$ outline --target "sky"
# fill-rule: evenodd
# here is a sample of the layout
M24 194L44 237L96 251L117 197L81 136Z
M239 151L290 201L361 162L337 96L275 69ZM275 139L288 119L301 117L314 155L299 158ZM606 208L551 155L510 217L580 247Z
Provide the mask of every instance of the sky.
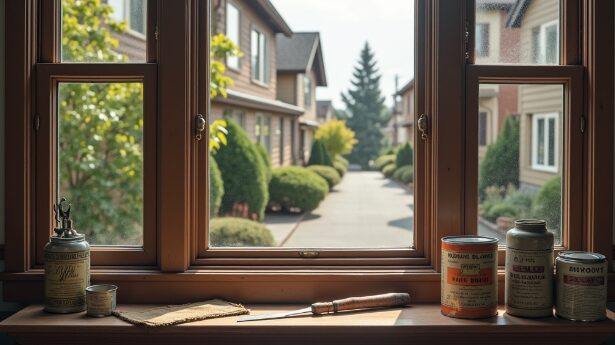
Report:
M335 108L344 109L340 94L351 86L352 72L364 44L367 40L374 51L381 75L381 89L386 97L386 103L390 106L393 102L392 95L395 89L395 74L399 75L399 88L414 76L414 0L270 0L294 32L315 31L320 32L328 86L317 88L316 94L317 100L333 100Z

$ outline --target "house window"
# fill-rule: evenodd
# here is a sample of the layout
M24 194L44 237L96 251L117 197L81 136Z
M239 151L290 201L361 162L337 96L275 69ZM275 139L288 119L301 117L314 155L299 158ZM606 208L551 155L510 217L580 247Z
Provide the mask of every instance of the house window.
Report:
M267 83L269 75L268 54L268 45L267 38L264 33L261 32L256 29L253 29L251 35L251 55L252 77L253 80L263 83Z
M234 5L230 2L228 2L226 8L226 36L231 40L237 45L239 45L240 37L240 16L239 9ZM226 59L227 66L232 68L239 69L239 56L228 56Z
M532 40L534 48L533 51L533 62L539 64L559 64L559 21L553 21L541 25L532 31Z
M304 102L304 105L306 109L312 108L311 107L312 103L312 84L311 79L307 73L303 77Z
M118 21L126 22L129 30L129 32L142 36L146 35L146 0L109 0L108 3L112 8L112 18Z
M231 119L237 123L238 124L244 129L246 128L245 125L245 111L229 109L225 109L223 113L223 118L226 118Z
M279 162L280 166L284 165L285 159L285 122L283 117L280 117L279 120Z
M475 38L475 42L476 56L479 57L485 57L489 55L489 23L477 23L476 26Z
M479 124L478 122L479 130L479 137L478 142L479 146L483 146L487 145L488 120L488 116L487 112L479 112Z
M256 142L262 145L265 149L270 156L271 154L271 132L270 134L271 126L271 116L267 115L257 114L256 117L255 134Z
M558 168L557 164L558 158L558 123L559 113L539 113L532 116L532 143L531 147L532 157L532 167L536 170L551 172L557 172Z

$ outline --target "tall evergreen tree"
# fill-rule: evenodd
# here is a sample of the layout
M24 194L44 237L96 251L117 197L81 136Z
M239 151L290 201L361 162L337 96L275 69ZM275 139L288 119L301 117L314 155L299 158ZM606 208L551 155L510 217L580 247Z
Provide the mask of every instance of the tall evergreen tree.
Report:
M348 157L351 163L359 164L364 168L368 167L369 161L376 158L381 150L383 138L382 128L388 123L389 117L384 104L385 99L382 95L380 87L380 76L374 54L367 41L362 50L357 64L354 68L352 86L346 93L342 93L342 99L345 104L348 115L347 126L355 132L358 143Z

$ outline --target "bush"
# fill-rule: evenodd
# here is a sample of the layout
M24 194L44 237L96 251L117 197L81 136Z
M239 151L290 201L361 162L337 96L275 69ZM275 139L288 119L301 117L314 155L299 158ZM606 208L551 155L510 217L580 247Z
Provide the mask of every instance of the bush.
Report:
M316 173L305 168L296 166L274 168L272 174L272 179L269 186L271 204L278 206L287 211L299 211L308 212L316 208L325 197L329 189L327 181Z
M334 161L333 166L337 172L340 176L341 177L343 177L347 171L347 167L342 163L338 161Z
M348 169L349 165L349 161L342 156L340 155L336 155L334 160L334 164L336 162L340 163L345 166L346 170Z
M209 231L210 237L210 245L217 247L242 247L249 246L268 247L276 245L274 239L270 230L266 228L263 224L253 221L240 218L223 217L211 219Z
M509 203L499 203L490 208L488 212L482 216L492 222L496 221L498 217L504 216L508 217L517 218L518 216L517 208Z
M495 222L499 216L506 216L518 218L534 218L531 211L532 205L532 196L530 193L516 189L513 185L509 185L507 189L496 186L486 187L484 200L480 206L480 213L482 217L490 221Z
M221 173L215 159L210 157L209 162L210 196L210 205L209 209L211 217L216 216L218 214L224 192L224 187L222 178Z
M316 173L327 181L330 190L332 190L334 186L341 182L341 177L339 173L333 168L328 166L320 165L311 165L306 168Z
M389 163L389 164L384 166L382 169L382 173L383 173L385 177L389 178L392 177L392 176L397 168L398 167L394 164L396 163Z
M257 150L264 164L267 178L267 184L271 179L271 173L272 165L270 157L268 153L263 145L259 143L260 144L255 144Z
M544 184L537 194L534 203L533 213L536 218L545 220L547 224L547 229L560 229L561 219L561 177L557 176Z
M402 167L408 165L412 165L413 163L413 150L410 144L406 143L405 145L401 146L401 147L398 151L395 158L395 162L398 167Z
M384 167L392 163L395 163L396 159L396 155L390 154L392 155L384 155L379 157L374 161L374 165L378 170L382 171Z
M358 142L355 138L355 133L346 126L345 121L341 120L330 120L319 127L315 134L315 139L323 143L324 147L331 156L336 156L342 154L349 154L352 150L353 146Z
M220 169L224 185L224 192L220 209L220 214L231 214L237 204L246 204L248 217L263 220L265 207L269 198L268 193L267 174L265 165L257 149L240 126L231 119L227 119L228 140L227 145L221 147L214 157Z
M334 166L330 156L322 142L318 140L314 140L312 146L310 156L307 165L319 165Z
M495 143L488 146L485 156L480 163L479 170L479 191L481 199L485 197L485 189L490 186L494 186L506 188L511 184L517 187L519 183L519 120L513 117L508 117L505 122L502 130Z
M406 184L413 182L413 166L411 165L405 165L396 169L392 176L393 178L394 179Z

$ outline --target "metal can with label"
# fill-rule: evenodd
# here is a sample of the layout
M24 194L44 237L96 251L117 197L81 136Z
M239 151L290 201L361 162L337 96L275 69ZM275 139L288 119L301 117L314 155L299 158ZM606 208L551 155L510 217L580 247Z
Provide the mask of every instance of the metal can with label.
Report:
M556 301L555 312L558 317L576 321L599 321L606 319L607 285L607 277L608 269L606 257L602 254L576 251L566 251L560 253L556 260Z
M547 230L545 220L524 219L515 221L515 227L507 232L506 237L507 242L506 257L505 298L506 312L511 315L526 317L543 317L552 316L553 312L553 253L554 237L552 233Z
M485 318L497 315L497 256L498 240L494 238L481 236L452 236L442 238L441 310L444 315L459 318Z
M103 284L99 285L93 285L86 288L86 293L87 315L95 317L102 317L111 315L116 307L116 298L117 286L108 284Z
M56 235L52 236L44 249L45 267L44 309L48 312L57 313L70 313L84 311L86 307L85 290L89 284L90 276L90 246L85 240L84 235L76 232L72 227L72 222L70 218L70 205L65 205L66 200L62 199L60 203L55 206L56 221L61 223L61 226L55 229Z

